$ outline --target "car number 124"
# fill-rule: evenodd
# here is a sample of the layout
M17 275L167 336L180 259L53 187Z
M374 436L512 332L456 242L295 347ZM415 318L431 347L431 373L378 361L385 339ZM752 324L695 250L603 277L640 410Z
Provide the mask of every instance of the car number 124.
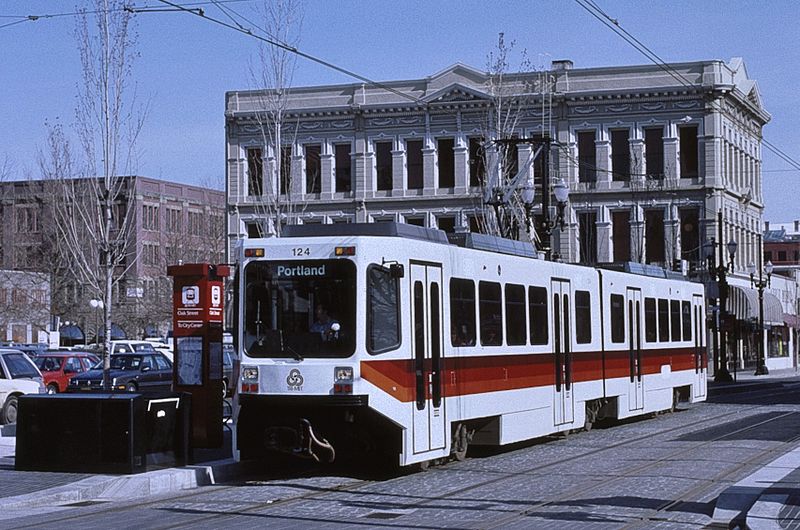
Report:
M292 255L295 256L309 256L310 254L310 248L306 247L296 247L292 249Z

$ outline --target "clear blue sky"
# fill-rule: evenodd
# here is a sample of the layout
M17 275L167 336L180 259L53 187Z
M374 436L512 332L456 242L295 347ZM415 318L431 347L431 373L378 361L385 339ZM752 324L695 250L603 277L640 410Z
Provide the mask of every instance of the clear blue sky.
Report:
M577 68L648 63L647 59L572 1L551 2L506 0L396 1L306 0L300 49L376 80L426 77L456 62L483 68L500 31L526 50L535 63L549 64L550 59L571 59ZM148 13L136 15L140 54L134 69L139 98L149 100L150 109L141 140L139 174L191 183L224 182L224 92L251 87L247 63L256 56L257 41L185 13ZM797 99L800 58L800 1L687 0L658 2L595 0L606 12L667 62L744 57L750 77L758 81L765 107L774 117L764 130L765 138L800 161L800 106ZM0 29L0 161L7 156L17 169L12 179L38 175L35 156L45 137L45 119L72 123L79 66L74 36L75 17L65 16L25 22ZM795 192L800 192L800 173L764 149L765 219L775 222L800 218ZM0 0L0 26L15 21L10 15L42 15L73 12L81 2ZM353 82L347 77L301 59L297 64L295 86ZM254 10L260 1L242 1L226 5L255 21ZM207 15L227 19L217 6L204 5ZM156 0L131 0L136 6L161 6Z

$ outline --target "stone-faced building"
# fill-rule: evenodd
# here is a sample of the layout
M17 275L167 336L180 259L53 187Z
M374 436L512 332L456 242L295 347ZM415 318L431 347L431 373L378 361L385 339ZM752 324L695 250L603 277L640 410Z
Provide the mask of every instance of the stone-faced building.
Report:
M666 70L654 65L575 69L570 61L554 61L549 71L506 75L501 86L486 73L458 64L424 79L385 82L376 87L359 84L294 88L287 92L279 149L275 149L275 126L268 123L270 105L264 91L234 91L226 94L227 201L229 250L236 239L274 230L265 216L270 202L294 205L281 215L282 222L374 222L392 220L442 228L447 231L476 230L487 208L482 185L494 162L492 137L500 134L488 124L498 122L500 99L517 102L512 125L503 135L533 139L550 135L550 183L563 180L570 188L565 228L554 227L554 247L563 260L587 263L633 261L672 265L682 259L698 270L707 252L702 247L712 239L739 242L735 265L741 271L757 255L762 224L761 129L771 118L762 106L756 82L748 77L743 60L736 58L727 63L718 60L670 64ZM541 157L530 157L537 145L518 144L506 163L517 169L534 168L527 181L537 187L533 213L541 216ZM721 210L725 224L721 234L716 220Z
M590 263L633 261L679 267L709 282L709 298L716 299L706 259L714 245L735 241L738 245L728 280L732 288L726 309L741 329L753 329L754 295L746 270L749 263L760 263L763 205L761 165L762 128L771 118L762 105L757 83L749 77L743 59L714 60L656 65L574 68L571 61L554 61L548 71L504 75L502 80L460 63L423 79L389 81L376 86L357 84L292 88L283 92L278 106L272 91L234 91L226 93L226 172L228 256L237 239L276 231L275 223L317 223L398 221L455 231L480 230L489 208L493 175L521 174L518 186L536 189L531 212L538 221L542 220L543 175L548 172L548 194L556 181L566 183L570 192L564 212L565 225L553 224L552 250L564 261ZM498 144L497 138L540 140L548 135L552 141L546 173L536 143ZM743 338L729 339L731 358L750 359ZM275 107L284 110L279 127L269 119Z

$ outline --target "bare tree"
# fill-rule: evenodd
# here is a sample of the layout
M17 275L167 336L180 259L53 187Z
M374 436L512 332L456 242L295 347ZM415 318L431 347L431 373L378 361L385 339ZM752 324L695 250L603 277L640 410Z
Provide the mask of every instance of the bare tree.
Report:
M174 217L168 213L166 226L159 232L157 244L143 254L143 275L137 296L128 298L127 302L119 308L129 326L136 329L138 334L143 334L151 327L161 328L172 325L172 279L166 273L168 266L184 263L220 263L224 254L226 239L224 220L224 209L221 204L218 210L206 205L202 210L186 210L173 209ZM213 202L208 197L204 202L209 205Z
M516 141L520 130L521 121L534 103L533 96L537 89L537 84L531 74L533 66L525 50L520 51L518 68L512 70L511 62L515 55L516 42L506 42L504 33L499 33L496 47L487 56L487 91L491 97L491 104L486 114L483 127L485 162L487 173L482 199L483 216L480 222L480 231L509 238L522 226L526 226L526 232L531 241L535 237L527 223L521 190L533 186L533 177L527 170L536 154L536 148L532 150L530 157L520 166ZM485 205L493 205L491 209Z
M280 236L282 224L294 224L300 207L303 190L297 189L296 183L301 181L300 176L291 173L292 157L297 154L292 152L298 121L288 119L287 111L296 64L296 55L287 49L260 43L257 64L250 67L251 80L258 89L256 119L261 138L261 160L247 160L251 170L256 166L260 169L262 178L260 182L255 182L250 174L250 194L256 197L258 214L263 216L266 224L262 229ZM264 2L261 10L262 30L273 39L291 48L296 47L299 42L303 16L300 3L296 0L275 0ZM271 155L266 150L271 150Z
M82 10L79 16L75 33L81 61L81 82L78 87L75 128L78 150L74 149L62 126L57 124L49 128L47 147L40 157L40 165L43 175L53 186L55 222L59 256L68 266L78 287L86 296L103 301L104 357L104 387L109 388L108 374L114 287L135 259L131 236L133 213L127 206L132 179L125 176L134 174L135 144L143 125L144 111L136 106L135 91L131 85L133 61L136 57L136 34L132 27L132 15L120 0L94 0L92 11Z

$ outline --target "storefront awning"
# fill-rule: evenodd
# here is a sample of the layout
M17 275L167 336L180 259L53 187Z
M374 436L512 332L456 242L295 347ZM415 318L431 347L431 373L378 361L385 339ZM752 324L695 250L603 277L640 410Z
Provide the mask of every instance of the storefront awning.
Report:
M800 317L792 314L784 313L783 318L784 323L789 327L796 328L800 328Z
M738 320L758 320L759 316L759 296L757 290L750 288L735 286L729 286L729 292L726 310L731 314L735 315ZM764 323L774 325L784 325L784 315L782 305L777 297L767 292L763 292L764 314Z

